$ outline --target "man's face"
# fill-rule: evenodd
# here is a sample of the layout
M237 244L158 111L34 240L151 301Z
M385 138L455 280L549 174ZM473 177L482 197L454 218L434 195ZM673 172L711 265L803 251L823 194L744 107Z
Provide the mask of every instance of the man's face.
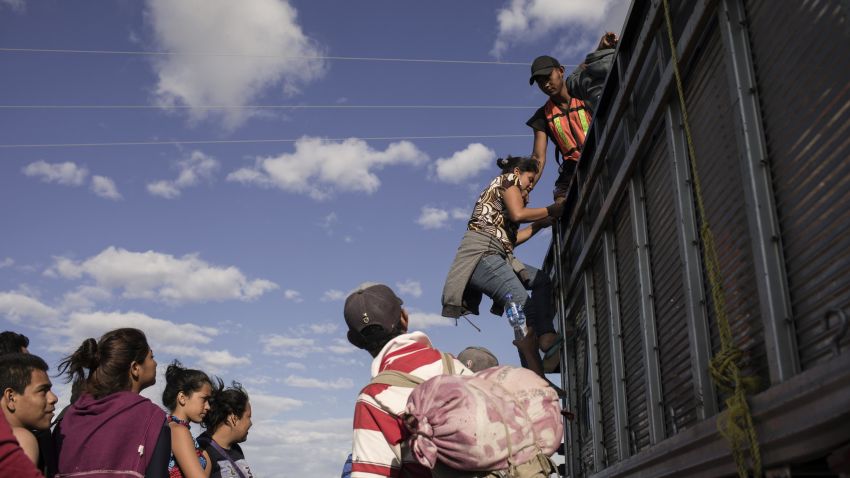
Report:
M7 389L5 392L8 403L7 407L16 421L22 426L29 429L45 430L49 428L58 398L51 390L52 385L46 372L41 370L32 370L31 375L31 380L22 394Z
M550 97L556 94L560 90L564 83L563 76L563 66L552 70L548 76L542 75L535 76L535 81L540 90L545 94Z

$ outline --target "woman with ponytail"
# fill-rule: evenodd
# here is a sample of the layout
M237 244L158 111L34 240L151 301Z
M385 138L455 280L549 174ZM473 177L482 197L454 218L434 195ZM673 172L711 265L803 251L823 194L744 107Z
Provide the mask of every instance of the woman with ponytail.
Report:
M59 370L72 383L73 403L67 408L54 432L59 456L58 477L141 476L159 478L168 478L168 459L171 447L169 430L165 424L166 415L161 409L138 393L155 383L157 364L143 332L132 328L123 328L107 332L97 341L92 338L86 339L75 352L60 363Z
M196 440L192 437L190 429L191 423L201 423L208 412L210 407L209 401L212 394L212 383L208 375L202 371L184 368L176 359L166 370L166 386L162 396L163 403L170 412L167 419L171 432L172 453L169 461L168 468L170 478L209 478L211 469Z
M560 217L563 210L563 201L558 201L544 208L527 208L529 194L533 188L539 169L538 162L531 158L507 156L496 161L502 173L492 180L476 202L464 236L445 283L442 298L442 316L455 318L471 313L476 315L483 294L493 299L492 314L501 315L507 302L506 298L509 293L515 303L523 307L529 324L537 334L540 348L549 355L557 349L559 341L553 325L554 314L551 283L545 273L516 259L512 249L526 241L540 230L551 225L551 221ZM520 229L520 224L531 224L527 227ZM528 364L538 369L537 364Z

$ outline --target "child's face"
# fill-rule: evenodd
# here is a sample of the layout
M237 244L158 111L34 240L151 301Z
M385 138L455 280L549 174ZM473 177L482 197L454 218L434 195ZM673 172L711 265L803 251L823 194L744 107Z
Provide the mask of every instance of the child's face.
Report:
M200 423L210 408L209 401L212 391L211 385L208 383L204 383L200 389L191 393L186 397L185 404L182 405L188 420L195 423Z

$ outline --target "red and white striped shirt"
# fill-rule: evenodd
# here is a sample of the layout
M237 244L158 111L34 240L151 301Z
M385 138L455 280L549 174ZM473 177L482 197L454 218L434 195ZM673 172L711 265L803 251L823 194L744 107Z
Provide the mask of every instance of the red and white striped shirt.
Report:
M382 477L405 478L431 478L431 473L429 469L419 464L411 454L406 444L409 434L398 416L403 412L412 388L375 384L369 384L361 392L356 403L354 417L352 478L371 478ZM372 362L371 373L372 377L385 370L395 370L426 379L443 374L442 358L440 352L433 348L429 338L421 331L399 336L389 342ZM455 358L454 364L455 374L466 375L473 374Z

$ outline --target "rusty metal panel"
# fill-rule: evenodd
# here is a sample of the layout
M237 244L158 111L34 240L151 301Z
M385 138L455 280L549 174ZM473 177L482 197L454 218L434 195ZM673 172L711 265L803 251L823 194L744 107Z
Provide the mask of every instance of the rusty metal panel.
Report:
M617 267L618 294L622 327L622 337L624 360L624 376L628 411L627 418L631 455L650 446L649 423L647 414L645 364L643 359L644 353L640 315L640 301L635 252L636 244L630 218L629 196L625 194L614 214Z
M697 172L701 183L706 217L697 217L701 227L706 220L713 235L720 266L722 292L734 342L744 353L743 374L759 378L759 391L770 386L769 370L767 362L763 323L760 311L752 248L735 130L728 82L719 30L715 24L704 38L692 69L687 73L685 95L696 154ZM719 333L709 279L704 272L704 285L713 354L720 350ZM722 399L717 402L724 408L726 403Z
M672 436L685 427L697 422L695 390L693 384L688 332L683 267L679 246L672 178L667 145L663 135L659 132L642 165L645 182L645 196L653 296L657 329L658 352L661 376L663 414L665 423L665 436Z
M600 403L601 407L602 441L604 451L602 463L605 467L618 461L617 431L615 417L615 409L613 385L613 369L611 343L611 316L607 293L607 283L603 248L601 246L594 257L592 266L596 332L599 377Z
M850 37L848 3L837 0L814 0L784 3L781 9L769 0L750 0L745 2L762 115L785 262L801 369L806 370L831 359L838 322L824 320L827 310L850 307L850 160L850 57L846 50ZM850 346L850 334L845 334L839 345L845 354Z

